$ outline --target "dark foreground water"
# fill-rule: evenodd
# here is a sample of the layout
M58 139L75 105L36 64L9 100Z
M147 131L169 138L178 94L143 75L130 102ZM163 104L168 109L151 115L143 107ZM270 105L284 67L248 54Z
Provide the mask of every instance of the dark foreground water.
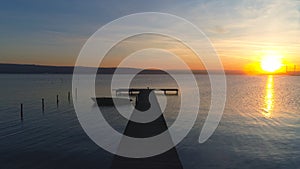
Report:
M201 105L198 118L193 128L186 138L176 147L183 166L187 169L193 169L206 168L210 169L221 168L235 168L244 169L249 168L295 169L300 168L300 77L286 76L227 76L227 101L225 110L219 126L213 136L203 144L198 144L198 138L210 104L210 85L206 75L197 75L201 97ZM68 91L71 91L71 75L0 75L0 168L6 169L23 168L29 169L64 168L109 168L113 155L100 148L85 134L78 121L72 103L68 101ZM136 78L132 86L141 87L146 85L157 87L174 86L173 82L165 75L141 75ZM165 119L170 126L177 115L176 111L178 107L178 96L167 96L171 104L166 108ZM121 131L125 124L120 122L118 116L106 115L111 124ZM98 79L97 92L104 95L107 86L103 83L107 78ZM20 119L20 103L24 103L24 118L22 123ZM41 98L45 98L45 112L41 108ZM57 93L59 97L59 103L57 107L56 100Z

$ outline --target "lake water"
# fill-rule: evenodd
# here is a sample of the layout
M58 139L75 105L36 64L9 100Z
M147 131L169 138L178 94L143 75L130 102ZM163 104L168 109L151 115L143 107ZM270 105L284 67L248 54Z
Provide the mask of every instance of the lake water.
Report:
M251 168L294 169L300 168L300 77L292 76L249 76L227 75L227 100L224 113L220 124L215 132L209 140L202 144L198 144L198 138L210 105L210 84L206 75L196 75L201 97L201 105L196 123L185 139L176 146L179 156L184 168L189 169L197 169L201 168L214 169L218 168L245 169ZM113 155L100 148L85 134L78 121L72 102L68 102L68 92L72 90L72 75L5 75L1 74L0 79L0 90L2 95L0 99L0 164L2 169L27 168L33 169L58 168L109 168ZM141 75L136 77L132 83L132 87L172 87L176 85L172 79L165 75ZM167 96L168 102L164 115L168 125L172 124L177 117L178 101L178 96ZM109 75L98 79L96 91L99 95L107 95L106 91L108 87ZM126 124L118 121L118 116L110 116L106 117L117 130L122 131ZM23 123L20 119L20 103L24 104L24 116ZM41 108L41 98L45 98L45 112ZM56 104L56 95L59 95L59 105ZM193 88L188 91L193 92ZM188 105L186 109L188 113Z

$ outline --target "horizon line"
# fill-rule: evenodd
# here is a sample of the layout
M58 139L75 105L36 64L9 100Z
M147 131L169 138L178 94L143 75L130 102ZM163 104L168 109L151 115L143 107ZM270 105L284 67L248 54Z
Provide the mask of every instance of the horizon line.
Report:
M77 66L65 65L52 65L44 64L26 63L0 63L0 65L15 65L32 66L36 66L53 67L66 67L73 68ZM137 67L118 67L108 66L98 67L82 66L78 66L76 67L91 68L114 68L112 69L119 68L137 69L148 70L161 70L163 69L151 68L145 69ZM211 71L235 71L244 72L243 70L231 69L222 69L224 70L216 69L209 69ZM208 69L190 69L188 70L197 71L207 71ZM166 69L168 70L181 71L185 71L188 69Z

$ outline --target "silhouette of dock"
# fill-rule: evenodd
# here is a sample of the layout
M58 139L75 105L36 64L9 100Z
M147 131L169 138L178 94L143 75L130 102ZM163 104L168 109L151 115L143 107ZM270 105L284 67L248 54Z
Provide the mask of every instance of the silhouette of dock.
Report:
M122 89L117 89L116 92L117 95L123 93L129 93L129 95L138 95L140 92L141 91L146 89L142 88L134 88L124 89L120 88ZM153 87L153 89L147 88L148 90L155 91L161 91L166 95L178 95L179 89L175 88L158 88L154 89Z
M183 168L178 155L177 151L175 147L162 154L156 156L145 158L131 158L123 157L115 155L111 165L111 169L181 169ZM147 123L139 123L129 120L125 129L124 134L131 137L140 138L145 138L154 136L160 134L168 129L166 122L160 108L159 109L161 114L158 118L151 122ZM155 89L139 89L137 97L136 108L141 111L145 111L150 108L149 95ZM122 147L122 139L119 146L119 149L123 149L125 148L128 152L136 147L126 147ZM173 144L170 134L165 139ZM159 106L157 99L155 96L155 103L150 106ZM141 113L133 111L132 117L135 113ZM147 151L147 148L144 149Z

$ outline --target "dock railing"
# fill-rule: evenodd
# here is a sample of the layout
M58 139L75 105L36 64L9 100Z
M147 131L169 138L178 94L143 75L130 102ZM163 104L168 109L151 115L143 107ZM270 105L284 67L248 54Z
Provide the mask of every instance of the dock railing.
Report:
M125 93L129 93L129 95L137 95L143 90L154 90L156 92L162 91L165 95L178 95L179 93L179 89L175 88L130 88L128 89L122 88L118 89L116 89L116 95L124 94Z

